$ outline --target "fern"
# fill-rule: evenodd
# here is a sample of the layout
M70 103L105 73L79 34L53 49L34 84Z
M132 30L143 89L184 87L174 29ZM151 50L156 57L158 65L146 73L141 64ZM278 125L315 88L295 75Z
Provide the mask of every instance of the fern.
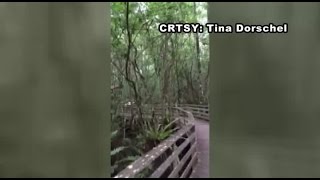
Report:
M111 135L111 139L113 139L117 136L118 132L118 130L116 130L112 132Z
M111 156L113 156L119 153L125 149L127 148L122 146L120 147L118 147L116 148L111 151Z
M145 131L145 138L149 140L160 141L161 141L167 138L174 132L178 129L177 128L173 129L171 129L172 125L177 121L180 119L177 119L169 123L165 126L161 124L154 124L154 126L153 126L148 122L146 122L146 127L147 129Z
M129 162L129 163L134 161L138 159L140 156L130 156L126 157L118 161L117 160L117 164L124 163L125 162Z

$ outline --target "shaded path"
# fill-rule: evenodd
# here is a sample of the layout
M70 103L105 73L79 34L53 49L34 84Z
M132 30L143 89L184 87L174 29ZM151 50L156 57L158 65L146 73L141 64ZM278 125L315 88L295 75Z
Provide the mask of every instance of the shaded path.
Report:
M198 145L197 146L198 158L198 162L191 176L191 178L209 178L209 122L207 121L196 119L195 126L196 124L196 129L197 141Z

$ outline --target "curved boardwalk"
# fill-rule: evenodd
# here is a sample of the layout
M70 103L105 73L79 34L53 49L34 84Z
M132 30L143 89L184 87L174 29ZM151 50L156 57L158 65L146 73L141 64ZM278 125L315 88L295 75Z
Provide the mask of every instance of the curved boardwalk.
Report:
M209 178L209 131L209 122L207 121L196 119L195 126L196 124L196 132L198 146L197 144L198 159L198 162L191 176L191 178Z
M154 148L143 156L136 160L115 176L115 178L128 177L126 178L133 177L147 168L158 159L169 148L173 148L174 150L166 159L162 160L159 165L157 165L156 169L149 173L146 177L157 178L170 178L174 177L187 178L209 178L209 126L208 107L204 107L203 105L189 105L190 107L187 106L186 109L181 107L175 107L178 116L177 120L181 121L182 128L177 132ZM181 143L177 142L182 139L186 139ZM131 112L127 115L131 116Z

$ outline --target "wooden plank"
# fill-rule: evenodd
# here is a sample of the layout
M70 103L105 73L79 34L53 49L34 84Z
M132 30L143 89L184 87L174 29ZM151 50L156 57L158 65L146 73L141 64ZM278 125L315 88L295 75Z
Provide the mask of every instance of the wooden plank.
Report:
M195 107L207 107L210 105L206 105L192 104L180 104L177 106L182 106Z
M177 165L168 177L169 178L177 178L178 176L178 174L181 169L185 164L188 158L196 152L196 145L197 147L196 141L195 141L190 149L180 162L178 166Z
M187 174L189 173L191 168L195 166L194 165L197 161L197 153L195 153L192 158L187 167L183 173L180 178L186 178Z
M209 114L205 113L197 112L190 112L194 115L192 116L205 117L209 117Z
M200 110L190 109L186 108L185 110L193 113L198 113L209 114L209 111L207 110Z
M194 140L196 136L195 137L195 132L192 133L189 138L185 140L170 156L170 157L167 158L166 161L161 164L157 169L150 177L151 178L159 178L167 169L178 156L186 147L186 146Z
M195 118L196 117L202 117L209 118L209 114L197 112L193 113L195 112L192 112Z
M135 177L135 175L139 173L147 167L157 158L164 152L169 148L182 136L189 131L194 127L194 124L187 124L186 127L180 130L167 139L165 140L146 154L138 159L132 163L126 168L116 175L115 178L131 178Z
M209 114L208 113L198 112L190 111L193 115L195 117L201 119L209 120Z
M195 118L207 121L209 121L211 119L207 116L195 116Z
M186 107L199 108L208 109L210 107L208 106L178 106L181 107Z
M196 114L200 114L206 116L208 116L209 113L202 112L200 111L201 112L197 111L190 111L191 113Z
M187 119L191 122L195 121L194 120L193 114L190 112L178 107L175 107L175 109L176 109L184 113L185 113L188 118Z
M209 110L209 108L207 107L194 107L186 106L182 106L179 108L188 109L200 109Z
M190 110L203 111L209 111L209 109L208 108L204 108L192 107L181 107L186 110Z

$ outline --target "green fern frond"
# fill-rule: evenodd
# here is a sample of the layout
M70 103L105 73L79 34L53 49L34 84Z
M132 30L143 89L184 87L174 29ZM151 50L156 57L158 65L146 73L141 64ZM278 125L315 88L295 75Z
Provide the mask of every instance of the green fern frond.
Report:
M130 156L126 157L116 162L119 163L128 162L132 162L138 159L140 156Z
M111 156L113 156L119 153L125 149L127 148L122 146L120 147L118 147L116 148L111 151Z
M111 135L111 139L113 139L117 136L118 132L118 130L114 130L116 131L113 131Z

